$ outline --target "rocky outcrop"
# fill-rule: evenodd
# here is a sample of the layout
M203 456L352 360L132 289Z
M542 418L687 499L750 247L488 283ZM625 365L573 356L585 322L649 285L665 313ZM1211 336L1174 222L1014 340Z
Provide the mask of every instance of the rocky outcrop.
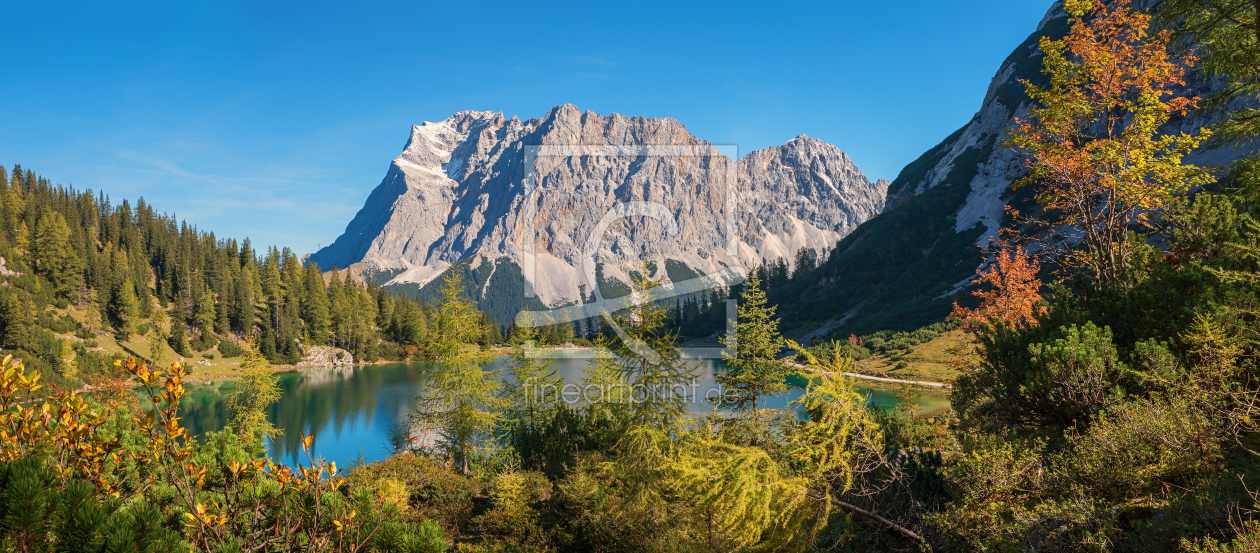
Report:
M303 357L293 368L297 369L320 368L329 367L350 366L354 364L354 360L353 356L349 351L338 348L326 346L313 346L305 350Z
M490 260L496 268L503 259L529 269L526 276L542 303L552 307L575 302L591 292L581 271L584 248L613 208L647 201L662 208L677 226L673 229L640 211L609 223L596 248L603 278L628 282L627 271L643 258L685 269L670 274L715 274L727 267L748 266L783 257L790 261L801 247L824 251L862 222L880 212L888 182L869 180L840 149L802 135L781 146L755 151L738 161L724 155L724 150L691 135L678 120L595 114L562 104L542 118L523 121L495 112L462 111L440 122L414 126L407 145L340 238L308 259L325 268L355 266L388 276L387 285L425 284L462 259ZM591 147L568 155L542 155L533 160L533 194L527 194L527 145ZM645 154L634 146L664 147ZM606 147L632 147L607 152Z
M5 276L13 276L21 274L6 267L6 262L4 258L0 256L0 275Z

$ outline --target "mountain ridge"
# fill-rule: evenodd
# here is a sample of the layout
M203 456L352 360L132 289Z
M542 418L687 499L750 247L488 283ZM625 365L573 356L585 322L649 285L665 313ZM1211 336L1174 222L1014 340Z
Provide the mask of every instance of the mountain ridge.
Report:
M406 146L338 240L307 258L323 267L353 267L384 286L420 289L461 260L500 266L502 260L536 271L528 277L542 304L550 308L584 302L592 291L580 268L588 239L617 206L646 202L660 206L674 226L642 214L605 222L607 227L597 249L602 280L627 283L629 270L644 255L663 265L686 266L674 274L717 274L727 267L761 264L781 257L791 261L801 248L822 252L882 209L888 181L869 179L840 148L801 134L781 145L749 152L735 161L711 143L690 134L678 119L601 115L563 103L540 118L524 120L497 112L460 111L444 120L413 126ZM630 146L632 155L543 156L534 159L537 188L528 199L525 193L526 149L531 146ZM634 148L647 147L680 155L634 154Z

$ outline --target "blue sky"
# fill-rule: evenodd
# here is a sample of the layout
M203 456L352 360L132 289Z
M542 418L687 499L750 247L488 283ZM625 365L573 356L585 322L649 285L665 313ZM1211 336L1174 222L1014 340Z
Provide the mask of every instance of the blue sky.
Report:
M156 207L220 235L291 247L301 255L337 237L405 144L411 124L442 119L459 110L492 110L531 119L564 102L593 112L677 118L697 137L721 144L737 144L741 154L806 134L843 148L869 177L893 179L899 169L970 119L1002 60L1035 29L1050 0L903 0L899 2L738 3L658 2L281 2L7 2L0 36L0 165L21 164L57 182L104 191L116 199L144 197Z

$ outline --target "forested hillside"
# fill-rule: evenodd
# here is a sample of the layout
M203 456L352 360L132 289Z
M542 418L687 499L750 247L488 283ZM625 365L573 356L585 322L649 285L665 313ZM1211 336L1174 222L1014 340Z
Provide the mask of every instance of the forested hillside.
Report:
M425 346L428 307L404 295L388 293L332 270L326 274L315 264L302 265L290 248L257 248L247 239L221 238L160 213L143 200L114 202L108 195L58 185L16 165L9 171L0 166L0 257L4 257L3 283L0 287L0 346L25 358L28 365L70 378L78 368L90 373L107 361L94 352L97 335L108 335L120 343L142 335L167 342L178 355L215 350L227 358L239 355L239 338L255 333L261 353L274 363L295 363L307 346L328 345L346 349L362 360L399 359ZM485 322L485 341L500 341L498 326Z

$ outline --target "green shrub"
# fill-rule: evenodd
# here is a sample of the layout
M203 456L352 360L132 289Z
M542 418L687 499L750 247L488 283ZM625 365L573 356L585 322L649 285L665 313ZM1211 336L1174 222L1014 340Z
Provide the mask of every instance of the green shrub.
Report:
M1187 553L1251 553L1260 550L1260 522L1253 520L1242 522L1240 529L1232 542L1222 543L1210 537L1192 540L1182 538L1181 547Z
M197 338L189 343L195 351L203 352L214 348L220 341L216 335L207 329L203 329Z
M136 333L141 336L147 335L151 328L150 323L142 323L137 326Z
M226 340L224 340L219 342L218 349L224 358L236 357L240 356L245 352L241 348Z
M846 340L838 341L820 341L805 349L814 355L820 358L830 358L834 349L835 345L839 345L842 355L848 356L851 360L863 360L871 357L871 351L864 347L851 344ZM798 362L805 363L806 357L802 354L797 356Z
M39 325L44 328L60 334L75 332L80 326L68 316L62 317L57 316L54 312L48 311L42 311L37 316L36 320Z
M125 505L118 499L97 495L94 484L73 479L61 487L55 474L38 458L26 457L7 463L0 463L0 539L18 550L41 551L77 551L174 551L179 545L179 535L161 525L161 512L143 499Z
M421 524L413 525L391 521L383 523L381 527L370 542L375 551L398 551L410 553L442 553L448 550L449 544L444 537L442 527L432 520L425 520Z
M899 370L907 368L910 365L905 361L898 361L894 367L894 370Z
M1059 489L1087 489L1093 497L1108 498L1117 502L1161 492L1165 483L1189 489L1197 476L1208 473L1221 462L1221 430L1197 404L1180 398L1168 399L1157 397L1127 401L1109 407L1098 414L1086 430L1070 434L1068 452L1056 457L1056 476L1063 481L1054 484Z
M1041 459L1045 443L1007 441L992 435L980 434L966 437L965 455L947 467L944 472L953 501L946 511L928 517L928 522L938 530L951 547L945 550L968 551L1111 551L1110 545L1118 532L1110 507L1093 501L1079 492L1050 496L1046 487L1047 468Z
M1014 425L1029 429L1039 428L1046 435L1056 435L1055 428L1061 429L1083 424L1108 404L1126 368L1119 362L1110 327L1100 328L1087 321L1082 327L1074 324L1055 329L1041 328L1035 331L1021 332L1002 326L992 330L981 330L978 334L984 347L984 356L977 371L958 377L951 400L961 416L979 423Z

